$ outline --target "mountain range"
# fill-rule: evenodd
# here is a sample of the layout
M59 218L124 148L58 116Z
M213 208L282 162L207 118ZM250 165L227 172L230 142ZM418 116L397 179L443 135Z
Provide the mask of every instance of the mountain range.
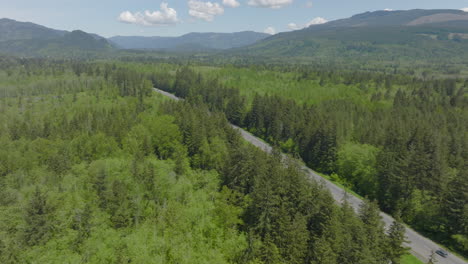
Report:
M159 50L182 51L198 51L223 50L241 47L253 44L260 40L264 39L271 35L250 31L243 31L245 32L227 33L191 33L183 35L179 37L152 37L130 36L115 36L108 39L117 47L125 49L140 49Z
M28 22L21 22L4 18L0 20L0 52L11 55L30 56L82 56L86 54L96 54L110 51L114 48L106 39L98 35L87 33L81 30L67 31L51 29L43 26Z
M353 16L349 18L336 20L323 24L309 27L308 30L317 29L343 27L366 27L389 26L406 26L435 25L440 24L456 26L460 21L463 22L464 26L468 26L468 13L461 10L439 9L429 10L415 9L413 10L385 11L386 10L371 12L367 12Z
M295 31L280 33L252 45L234 50L233 54L295 58L302 60L313 59L358 59L363 58L367 60L426 59L468 59L468 13L460 10L421 10L417 9L405 11L378 11L359 14L346 19L335 20L321 25L314 25L304 29Z
M191 33L178 37L161 37L117 36L107 39L98 35L76 30L71 32L53 29L27 22L20 22L9 19L0 19L0 53L25 56L39 56L97 54L115 53L119 49L134 49L149 52L153 50L161 50L177 53L184 52L195 53L200 52L233 56L277 58L295 61L330 60L355 60L390 61L405 60L409 61L420 60L439 60L463 62L468 58L468 13L460 10L426 10L416 9L404 11L382 11L368 12L318 25L313 25L300 30L285 32L271 36L263 33L248 31L233 33Z
M39 25L29 22L20 22L10 19L4 18L0 20L0 41L22 40L33 39L52 39L61 37L65 35L67 31L56 30L52 29Z

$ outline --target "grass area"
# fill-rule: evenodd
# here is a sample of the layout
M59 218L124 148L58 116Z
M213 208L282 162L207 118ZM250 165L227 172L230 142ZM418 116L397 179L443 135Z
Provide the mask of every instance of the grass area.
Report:
M408 254L402 257L402 264L422 264L425 262L423 262L414 256L410 254Z
M331 175L324 174L316 172L318 174L322 177L330 181L344 190L349 194L350 194L360 199L364 199L365 198L355 192L347 185L341 180L340 180L339 176L335 174Z
M334 84L328 83L320 86L320 78L306 79L300 79L299 73L289 72L283 72L267 70L255 70L247 68L241 68L227 67L223 68L205 67L197 67L196 70L211 78L216 78L222 83L229 87L236 87L251 100L256 92L262 95L268 94L273 95L273 94L298 101L300 103L315 104L326 100L350 98L358 102L367 104L370 97L355 85Z

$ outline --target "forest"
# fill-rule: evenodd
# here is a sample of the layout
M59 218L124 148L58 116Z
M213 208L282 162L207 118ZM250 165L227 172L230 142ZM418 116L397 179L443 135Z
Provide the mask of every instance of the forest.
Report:
M237 89L224 87L217 81L204 77L188 67L165 64L138 64L102 61L85 62L69 60L1 58L0 63L0 145L0 263L295 263L408 263L408 248L404 246L404 225L396 213L396 220L388 230L384 230L378 208L387 200L372 194L357 213L343 200L343 207L335 204L329 192L322 185L307 178L294 159L282 160L280 150L299 155L314 168L325 173L355 170L355 181L347 180L364 191L375 186L357 184L363 172L370 180L374 176L372 168L353 167L356 159L380 159L380 146L373 142L340 144L342 134L331 135L334 119L327 119L329 125L317 130L309 126L302 135L296 126L301 118L310 118L323 109L272 96L256 96L248 108L248 99ZM272 155L266 154L243 141L238 132L229 126L228 121L240 124L276 144L277 148ZM452 172L450 180L458 179L460 183L450 188L463 188L464 181L459 170L466 150L461 146L446 165ZM184 102L172 102L151 91L154 85L187 98ZM447 198L452 202L448 208L452 213L447 221L463 221L456 206L467 197L455 196ZM442 199L435 192L410 185L413 191L420 190L420 206L425 206L426 199ZM405 221L412 204L403 199L387 208L400 210ZM300 145L305 142L320 155L312 155ZM389 148L384 156L391 166L393 159ZM286 114L298 120L283 125ZM466 124L450 121L454 130ZM417 151L409 148L407 157L416 157ZM357 156L350 155L349 151L354 148L361 150ZM418 213L428 213L425 207L418 208ZM405 94L405 100L413 100L409 94ZM284 115L277 115L274 111L282 110ZM458 118L454 109L451 119ZM441 217L435 209L433 217ZM308 137L299 142L299 135Z
M194 65L190 67L179 67L171 79L152 78L155 86L190 100L208 104L211 110L224 112L229 121L246 129L282 150L302 159L308 166L364 197L378 202L379 208L395 216L401 216L403 221L425 235L464 255L468 256L468 140L466 131L468 127L468 79L435 79L401 75L363 72L337 72L296 67L272 67L264 66L244 68L238 67L213 68ZM160 76L161 72L154 72L153 76Z

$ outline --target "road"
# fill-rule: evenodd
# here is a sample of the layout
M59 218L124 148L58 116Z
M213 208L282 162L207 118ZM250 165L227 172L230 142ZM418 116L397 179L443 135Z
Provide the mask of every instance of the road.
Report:
M440 248L436 243L419 234L411 228L407 227L406 232L407 241L409 241L407 246L411 248L411 253L424 262L427 262L430 256L432 251L435 251ZM362 203L362 200L352 195L346 195L346 191L332 182L322 177L311 169L305 166L302 166L302 170L312 179L323 183L325 187L329 189L334 199L339 203L343 202L345 195L349 204L357 211ZM239 127L231 124L234 129L238 130L244 139L259 148L266 152L271 152L272 147L260 139ZM467 262L450 252L446 259L436 254L437 264L467 264ZM393 218L385 213L381 212L381 217L387 229L392 224ZM181 99L167 92L154 88L154 91L171 98L175 100L181 100Z

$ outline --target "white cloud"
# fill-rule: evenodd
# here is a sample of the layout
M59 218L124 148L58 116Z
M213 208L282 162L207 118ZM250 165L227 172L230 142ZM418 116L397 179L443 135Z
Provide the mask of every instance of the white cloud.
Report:
M467 12L468 12L468 7L464 8L461 8L462 11Z
M388 8L384 9L384 11L390 12L395 10Z
M295 23L290 23L286 26L291 30L298 30L309 27L309 26L323 24L328 22L329 21L321 17L316 17L304 25L299 25Z
M298 24L292 23L290 23L287 25L290 30L298 30L302 28L303 27L296 25Z
M175 9L169 8L167 3L163 2L160 6L161 11L154 11L152 12L147 10L142 13L140 12L132 13L129 11L125 11L120 14L118 18L118 21L125 23L133 24L137 24L146 26L150 26L165 25L174 24L178 22L177 13Z
M240 3L236 0L223 0L223 5L228 7L235 8L240 6Z
M265 8L271 8L276 9L281 8L292 3L294 1L292 0L249 0L248 5L253 6Z
M121 13L118 18L119 21L127 23L137 23L138 19L136 18L138 17L142 14L138 13L135 14L135 15L128 11L125 11Z
M271 27L267 27L264 31L264 33L272 35L276 34L276 30L275 28L270 26Z
M321 17L317 17L313 19L307 23L306 23L305 27L308 27L314 25L318 25L323 24L328 22L329 21Z
M312 8L313 6L313 2L312 1L308 1L306 4L306 8Z
M220 4L216 3L199 1L195 0L189 0L188 4L189 6L189 12L190 16L207 21L213 21L213 20L216 15L220 15L224 13L224 9Z

